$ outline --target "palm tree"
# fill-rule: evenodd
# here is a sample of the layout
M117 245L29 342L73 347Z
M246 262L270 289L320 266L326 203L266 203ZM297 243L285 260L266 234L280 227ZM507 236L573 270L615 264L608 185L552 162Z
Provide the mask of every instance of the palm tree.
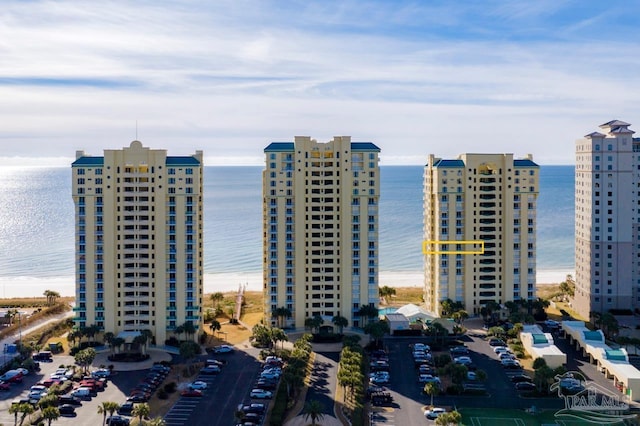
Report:
M48 421L48 426L51 426L52 421L57 420L60 416L60 412L58 408L56 407L47 407L42 410L42 417Z
M220 306L220 304L224 298L224 294L220 292L216 292L210 295L210 299L215 306L216 312L217 312Z
M316 422L324 417L324 412L323 414L324 407L319 401L315 400L309 400L305 405L303 411L303 415L305 420L311 419L311 426L316 426L317 424Z
M338 327L339 331L339 334L342 334L343 332L344 327L348 326L348 319L340 315L335 315L332 319L333 324Z
M272 328L271 333L271 337L273 341L274 345L274 348L277 348L277 342L282 341L283 343L282 347L284 350L284 342L289 340L286 334L283 329L277 328Z
M210 327L212 334L213 332L214 336L216 331L221 329L221 325L219 321L215 319L213 319L210 324Z
M184 325L178 325L174 330L174 335L175 333L178 337L178 340L181 340L180 337L185 331L185 329Z
M8 410L9 414L14 414L14 426L17 426L18 413L20 412L19 407L20 404L11 404Z
M184 327L184 331L186 335L193 339L193 335L195 334L196 330L196 329L192 321L186 321L183 326Z
M57 292L52 290L45 290L43 294L46 297L47 301L47 305L49 306L53 305L60 296L60 293Z
M291 314L291 310L283 306L284 307L278 307L273 313L273 314L277 319L278 327L283 329L284 325L284 321L285 319L290 317L292 313Z
M31 414L35 411L35 408L29 403L21 403L16 406L18 407L17 408L18 412L22 414L21 416L20 425L22 425L27 416Z
M363 329L371 318L372 319L378 316L379 311L375 306L371 305L361 305L357 313L358 316L363 319L364 323L363 325Z
M102 424L104 425L106 421L107 414L112 415L119 408L119 404L115 402L109 401L104 401L103 403L98 406L97 413L103 415L103 422Z
M115 351L119 352L120 349L119 348L125 343L125 339L120 337L115 337L111 343Z
M133 408L132 412L132 416L140 418L139 419L139 425L143 425L143 418L148 416L150 413L150 408L149 404L145 403L140 403L142 404L138 404Z
M384 304L388 304L388 297L390 297L396 294L396 289L392 287L387 286L383 286L379 288L379 296L384 302Z
M430 395L431 399L430 405L433 407L433 400L435 395L439 393L440 389L439 384L435 382L430 382L426 383L423 390L426 394Z
M114 333L112 332L105 332L103 336L103 339L105 343L107 343L111 350L113 351L113 348L112 343L114 338L116 337Z
M154 417L154 418L147 421L146 426L166 426L166 421L161 417Z

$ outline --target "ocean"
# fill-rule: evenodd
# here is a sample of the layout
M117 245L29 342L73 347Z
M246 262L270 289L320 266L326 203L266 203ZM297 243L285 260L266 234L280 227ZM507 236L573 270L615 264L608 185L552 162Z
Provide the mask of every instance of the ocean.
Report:
M0 167L0 297L37 297L47 289L53 289L64 295L74 295L74 216L71 195L71 168L42 168ZM233 290L244 284L251 290L261 290L262 229L261 182L262 167L210 167L205 167L204 186L205 292ZM380 284L395 286L422 286L422 166L381 166L380 233ZM538 283L558 282L574 270L574 166L541 166L538 212Z

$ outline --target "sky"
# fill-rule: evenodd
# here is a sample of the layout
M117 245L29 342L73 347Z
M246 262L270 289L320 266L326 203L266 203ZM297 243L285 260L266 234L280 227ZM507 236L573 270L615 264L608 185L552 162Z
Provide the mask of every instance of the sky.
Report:
M429 154L450 159L464 152L510 152L520 157L530 153L539 164L574 164L574 142L613 118L640 124L640 24L639 1L560 0L468 1L337 1L201 0L71 1L3 0L0 16L0 165L69 165L78 149L90 155L102 155L104 149L121 149L135 139L154 149L167 149L170 155L189 155L203 149L206 165L263 165L263 148L273 141L290 141L299 134L325 142L338 135L350 135L353 141L371 141L381 148L381 164L424 164Z

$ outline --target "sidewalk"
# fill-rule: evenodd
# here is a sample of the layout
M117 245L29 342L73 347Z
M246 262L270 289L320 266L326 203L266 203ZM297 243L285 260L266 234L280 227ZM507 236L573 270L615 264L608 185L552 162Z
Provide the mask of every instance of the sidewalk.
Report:
M8 354L4 353L5 345L9 345L13 344L20 339L20 335L25 336L45 326L59 321L64 319L73 317L74 312L71 310L64 313L53 316L45 320L40 321L27 327L23 328L17 332L0 340L0 348L2 348L2 353L0 356L0 366L4 366L8 362L18 355L17 353L13 354Z

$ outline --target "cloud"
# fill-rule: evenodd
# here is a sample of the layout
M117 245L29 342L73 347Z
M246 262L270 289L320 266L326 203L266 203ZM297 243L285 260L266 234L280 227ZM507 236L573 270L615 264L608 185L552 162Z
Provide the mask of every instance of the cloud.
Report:
M338 134L378 143L389 161L422 163L430 152L444 157L481 149L526 153L553 163L573 163L573 142L600 123L616 117L632 123L639 114L634 95L640 88L634 73L640 64L631 33L633 27L618 9L571 2L527 1L467 3L403 1L285 2L253 1L186 2L116 1L105 3L58 1L11 2L4 3L0 23L0 95L1 139L7 142L6 157L35 155L53 157L83 149L98 156L104 149L126 146L135 136L136 120L140 139L147 145L186 155L202 148L207 156L254 163L270 140L291 140L296 135L307 135L325 141ZM619 36L607 31L600 41L595 32L607 18L620 20ZM634 6L626 5L625 14L633 14Z

